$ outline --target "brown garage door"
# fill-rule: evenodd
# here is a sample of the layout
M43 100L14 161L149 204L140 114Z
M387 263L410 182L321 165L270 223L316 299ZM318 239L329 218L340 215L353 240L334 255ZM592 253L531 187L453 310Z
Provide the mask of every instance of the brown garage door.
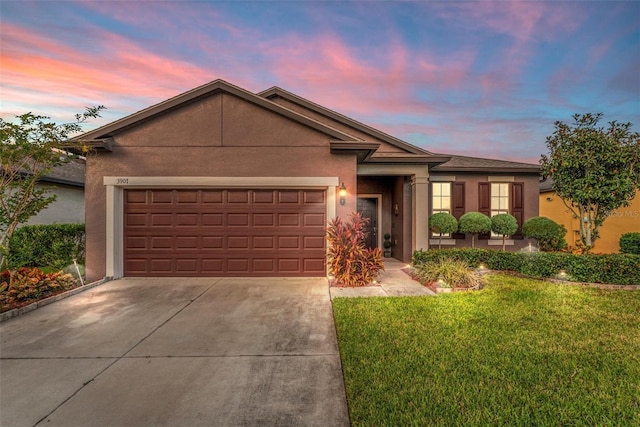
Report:
M129 189L124 192L124 269L127 276L323 276L325 271L326 190L282 190L190 189L171 190Z

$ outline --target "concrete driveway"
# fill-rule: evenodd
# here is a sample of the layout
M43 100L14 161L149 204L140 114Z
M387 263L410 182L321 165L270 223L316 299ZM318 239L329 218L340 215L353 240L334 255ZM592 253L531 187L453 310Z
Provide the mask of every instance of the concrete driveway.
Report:
M0 425L5 426L277 426L349 426L348 413L327 283L325 279L263 279L200 278L196 279L122 279L110 282L0 324Z

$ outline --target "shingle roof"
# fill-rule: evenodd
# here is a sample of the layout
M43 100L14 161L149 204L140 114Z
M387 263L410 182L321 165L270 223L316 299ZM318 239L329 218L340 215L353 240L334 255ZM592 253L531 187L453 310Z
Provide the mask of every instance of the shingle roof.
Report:
M42 181L53 183L63 184L75 186L84 187L85 179L85 161L81 159L76 159L55 168L48 174L43 177Z
M516 172L528 172L530 173L539 172L540 166L536 164L518 162L495 159L489 159L474 157L451 155L451 159L447 162L443 163L431 169L435 172L467 171Z

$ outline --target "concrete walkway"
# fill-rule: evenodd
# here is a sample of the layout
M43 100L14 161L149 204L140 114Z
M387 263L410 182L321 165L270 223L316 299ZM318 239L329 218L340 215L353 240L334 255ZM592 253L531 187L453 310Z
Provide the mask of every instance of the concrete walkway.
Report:
M436 296L434 292L414 280L401 269L409 267L404 263L392 258L384 258L385 271L381 273L377 285L351 288L337 287L334 286L330 287L330 294L332 299L339 297L368 297L377 296L381 297L388 296Z
M0 426L26 426L349 426L349 421L343 379L326 279L123 279L110 282L0 324Z

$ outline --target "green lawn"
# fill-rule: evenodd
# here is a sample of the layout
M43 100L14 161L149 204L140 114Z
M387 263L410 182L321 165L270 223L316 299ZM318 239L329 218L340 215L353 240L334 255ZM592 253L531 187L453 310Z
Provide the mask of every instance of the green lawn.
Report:
M559 285L501 275L488 276L489 286L478 292L445 294L433 297L335 299L333 303L352 426L640 426L640 291L617 291Z

